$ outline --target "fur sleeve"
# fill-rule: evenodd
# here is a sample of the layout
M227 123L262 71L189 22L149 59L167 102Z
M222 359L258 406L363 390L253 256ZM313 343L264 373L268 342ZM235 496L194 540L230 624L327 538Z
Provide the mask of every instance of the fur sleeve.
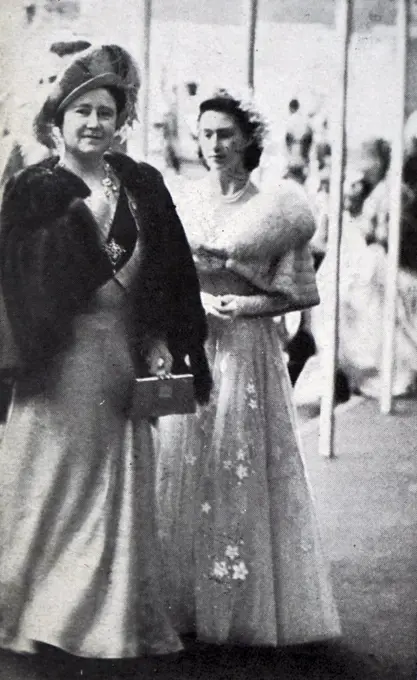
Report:
M111 269L106 257L100 248L94 219L82 199L86 194L86 187L82 181L64 170L54 171L33 165L9 182L5 192L1 211L0 258L0 271L5 302L14 336L24 361L33 364L46 359L58 349L70 336L72 318L97 287L111 276Z
M237 260L228 260L225 267L249 282L259 290L270 295L278 295L278 303L281 304L280 298L284 296L289 311L305 309L319 304L320 300L316 280L313 257L308 244L302 248L291 250L276 263L272 266L268 266L261 260L257 262L253 260L244 262Z

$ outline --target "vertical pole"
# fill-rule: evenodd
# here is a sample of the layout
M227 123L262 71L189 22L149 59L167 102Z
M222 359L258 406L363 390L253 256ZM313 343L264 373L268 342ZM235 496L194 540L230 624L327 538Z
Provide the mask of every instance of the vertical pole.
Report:
M248 88L252 91L254 90L255 80L255 53L256 31L258 8L258 0L244 0L247 4L246 11L247 20L246 24L247 32L247 43L246 47L247 63L247 82Z
M149 151L149 101L150 79L150 53L151 31L152 9L152 0L142 0L143 6L143 23L140 67L142 80L140 94L140 112L141 140L142 154L144 158L147 158Z
M335 376L336 372L339 340L338 330L339 308L340 250L343 215L343 195L344 173L346 161L346 119L348 79L348 64L349 48L352 20L352 10L353 0L338 0L336 21L337 39L340 50L340 85L333 106L333 118L331 122L332 167L331 178L328 245L326 257L330 265L329 276L329 298L323 301L328 343L323 352L324 392L321 400L319 450L320 455L329 458L334 457L334 439L335 421L334 416L335 394Z
M382 359L381 370L381 392L380 409L383 414L389 414L392 410L392 390L395 348L397 287L400 241L403 152L403 146L407 61L408 23L408 0L397 0L396 45L396 54L398 86L397 98L398 106L394 127L390 177L391 181L390 209L385 301L384 312Z

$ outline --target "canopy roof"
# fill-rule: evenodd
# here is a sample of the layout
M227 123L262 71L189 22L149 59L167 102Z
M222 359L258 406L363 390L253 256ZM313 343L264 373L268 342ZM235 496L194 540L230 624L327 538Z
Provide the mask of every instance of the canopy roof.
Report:
M243 22L243 13L242 9L246 0L210 0L180 0L153 0L153 15L157 20L180 21L208 24L239 24ZM334 24L335 9L337 0L258 0L258 15L260 20L281 23L319 23L330 26ZM391 25L395 22L396 8L396 0L354 0L354 30L368 30L371 26L382 25ZM415 0L410 1L413 24L417 24L417 6Z

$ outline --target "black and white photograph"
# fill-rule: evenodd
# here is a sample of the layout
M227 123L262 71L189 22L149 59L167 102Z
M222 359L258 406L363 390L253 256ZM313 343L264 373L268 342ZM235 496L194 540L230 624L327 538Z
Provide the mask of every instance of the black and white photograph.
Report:
M415 680L417 665L417 0L101 0L2 0L0 48L0 680Z

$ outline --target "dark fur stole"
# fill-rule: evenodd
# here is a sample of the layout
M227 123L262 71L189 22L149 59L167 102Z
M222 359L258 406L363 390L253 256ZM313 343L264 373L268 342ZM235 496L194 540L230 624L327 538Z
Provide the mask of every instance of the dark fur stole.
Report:
M10 180L5 191L1 214L0 253L0 269L4 298L14 337L26 370L42 370L53 355L71 341L72 320L90 300L93 293L112 276L111 266L99 242L97 224L83 200L90 192L82 180L59 166L56 158L29 167ZM137 366L145 366L140 356L144 336L166 338L173 354L176 370L184 370L186 355L191 356L198 401L207 401L210 392L211 379L204 350L207 327L204 311L201 305L198 281L192 257L179 219L159 172L146 164L138 164L122 154L112 154L108 158L130 195L143 236L143 263L131 292L137 336Z

